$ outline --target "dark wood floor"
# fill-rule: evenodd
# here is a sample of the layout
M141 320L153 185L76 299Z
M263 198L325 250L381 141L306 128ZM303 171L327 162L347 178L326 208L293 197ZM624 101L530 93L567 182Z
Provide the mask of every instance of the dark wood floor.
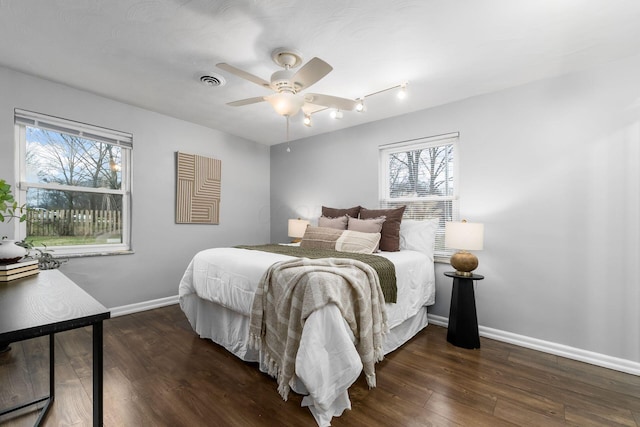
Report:
M362 377L349 389L353 409L333 421L332 426L491 426L512 425L535 426L559 425L596 426L640 426L640 378L483 338L481 350L464 350L446 343L446 329L431 325L411 341L377 365L378 388L368 389ZM308 409L300 407L301 397L293 394L286 403L280 399L274 380L259 372L255 364L244 363L210 341L198 339L177 305L112 319L105 323L104 422L109 426L315 426ZM91 330L87 328L58 334L56 338L56 398L45 426L88 426L91 418ZM0 408L6 408L45 393L48 379L47 338L41 338L12 344L12 351L0 355ZM0 424L8 426L32 426L36 417L35 411L25 410L22 415L0 418Z

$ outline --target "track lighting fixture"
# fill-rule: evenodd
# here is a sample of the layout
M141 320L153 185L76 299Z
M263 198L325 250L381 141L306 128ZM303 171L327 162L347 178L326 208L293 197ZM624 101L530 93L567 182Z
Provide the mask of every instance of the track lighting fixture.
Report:
M279 113L287 118L296 114L302 107L298 98L289 94L278 94L265 97ZM408 82L406 82L368 94L356 99L354 106L350 109L359 112L365 112L367 109L365 103L366 98L386 92L394 90L399 90L397 94L399 99L404 99L407 95L407 86ZM313 111L304 113L303 124L308 127L312 127L312 115L330 109L330 117L334 119L343 119L343 111L337 108L333 109L326 107ZM291 151L289 147L287 151Z
M406 89L407 83L405 82L400 85L400 90L397 95L399 99L405 99L407 95L407 91Z

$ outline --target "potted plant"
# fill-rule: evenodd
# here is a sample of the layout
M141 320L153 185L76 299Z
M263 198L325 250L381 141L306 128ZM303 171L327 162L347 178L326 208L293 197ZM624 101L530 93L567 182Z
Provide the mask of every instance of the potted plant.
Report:
M51 252L44 243L41 248L39 247L35 247L33 242L26 238L23 240L16 242L17 245L25 249L26 251L25 259L30 259L37 260L39 269L44 270L57 269L68 260L64 259L54 258Z
M0 222L9 222L15 218L21 222L26 220L25 206L19 206L15 200L11 191L11 186L4 180L0 178ZM14 262L24 257L27 252L25 248L15 244L15 240L8 240L4 235L0 241L0 264L6 264ZM10 350L9 342L0 342L0 354Z
M22 213L26 210L26 206L18 206L18 204L15 200L11 191L11 187L4 179L0 179L0 222L8 222L15 218L22 222L26 220L26 213Z
M4 180L0 178L0 222L9 222L15 218L21 222L25 221L27 217L26 211L27 209L24 205L19 206L11 191L11 186ZM26 255L26 249L16 244L15 240L6 239L4 235L0 241L0 264L8 264L18 261Z

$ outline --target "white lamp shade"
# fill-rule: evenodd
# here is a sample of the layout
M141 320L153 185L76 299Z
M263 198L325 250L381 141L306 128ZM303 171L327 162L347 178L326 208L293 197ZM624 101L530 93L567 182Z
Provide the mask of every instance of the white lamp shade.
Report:
M307 227L309 224L309 220L295 219L288 219L288 236L294 238L301 238L303 237Z
M266 99L272 106L279 115L291 117L298 113L305 102L303 97L301 96L286 92L282 92L267 96Z
M459 222L445 222L445 247L462 250L483 250L484 229L484 225L479 223Z

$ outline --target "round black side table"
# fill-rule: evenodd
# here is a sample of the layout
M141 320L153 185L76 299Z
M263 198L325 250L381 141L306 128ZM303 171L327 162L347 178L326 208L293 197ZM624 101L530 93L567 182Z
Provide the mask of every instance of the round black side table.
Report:
M473 281L484 279L484 276L475 274L468 276L460 275L455 272L444 272L445 275L453 278L453 284L450 308L447 338L448 342L456 346L469 349L473 349L480 348L480 344Z

